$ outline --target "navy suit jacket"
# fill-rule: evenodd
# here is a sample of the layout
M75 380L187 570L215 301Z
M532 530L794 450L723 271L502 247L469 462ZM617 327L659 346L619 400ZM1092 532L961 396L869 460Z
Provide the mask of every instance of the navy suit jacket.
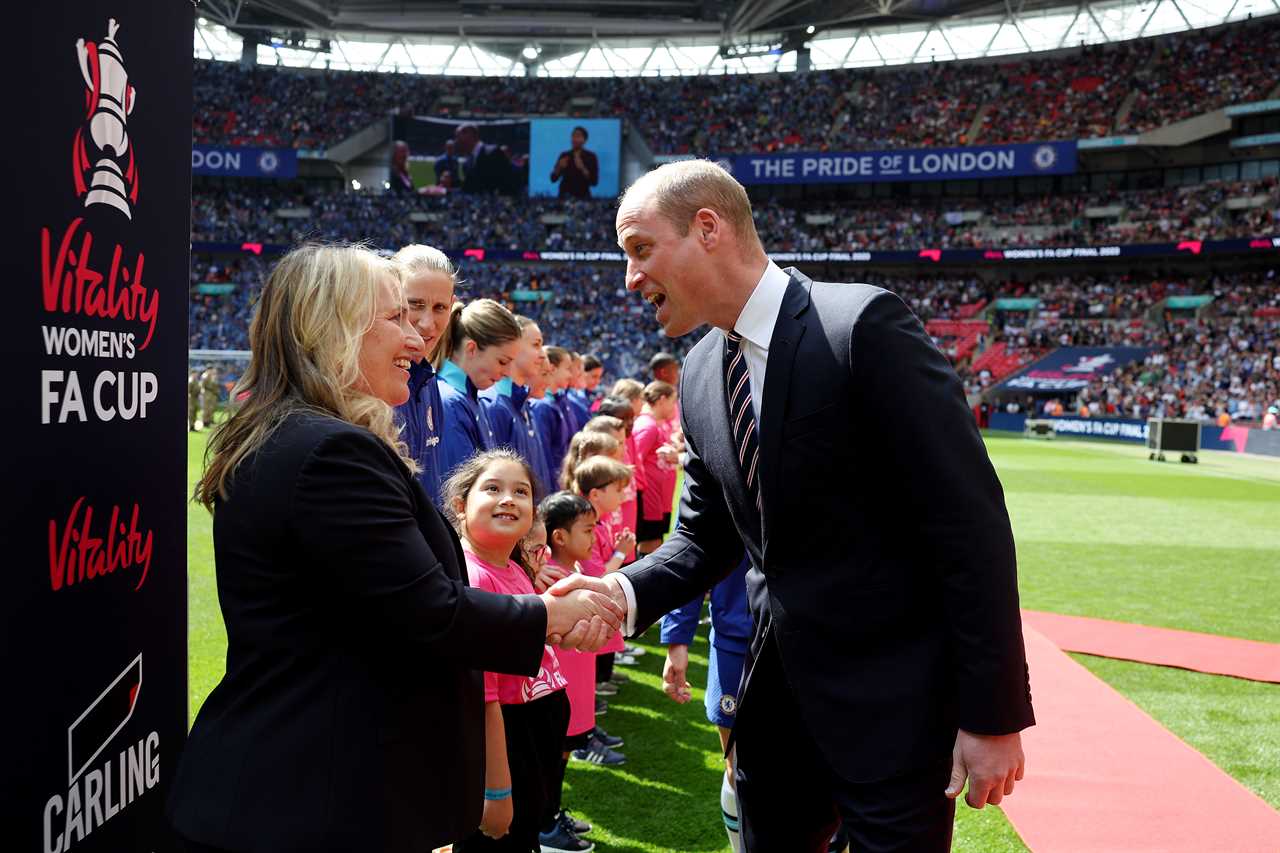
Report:
M736 567L745 548L752 564L746 580L754 625L750 657L754 661L771 634L803 717L835 770L851 782L874 781L918 770L949 755L958 727L982 735L1012 733L1033 723L1018 601L1014 544L1002 492L955 372L898 296L870 285L819 283L791 269L791 275L770 344L759 429L763 513L756 511L734 452L724 382L724 334L714 329L691 350L682 370L681 399L701 402L681 407L688 454L677 529L656 553L624 569L636 592L638 630L712 586ZM752 688L750 662L740 694L739 720L751 710Z

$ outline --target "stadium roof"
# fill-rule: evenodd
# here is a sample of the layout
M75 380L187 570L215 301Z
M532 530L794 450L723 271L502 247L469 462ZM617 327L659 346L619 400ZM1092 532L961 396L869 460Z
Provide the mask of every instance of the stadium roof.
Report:
M249 0L204 0L193 39L197 58L239 59L246 38L261 64L393 72L465 75L612 76L753 73L796 70L798 50L807 49L813 69L860 67L998 56L1097 44L1217 25L1280 12L1280 0L1103 0L1065 5L1062 0L642 0Z

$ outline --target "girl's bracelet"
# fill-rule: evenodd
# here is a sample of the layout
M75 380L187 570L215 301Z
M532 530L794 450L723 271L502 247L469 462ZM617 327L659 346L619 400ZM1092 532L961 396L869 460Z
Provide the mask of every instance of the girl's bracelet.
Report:
M497 801L506 799L511 797L512 789L509 787L500 789L490 789L486 788L484 792L484 799L490 801Z

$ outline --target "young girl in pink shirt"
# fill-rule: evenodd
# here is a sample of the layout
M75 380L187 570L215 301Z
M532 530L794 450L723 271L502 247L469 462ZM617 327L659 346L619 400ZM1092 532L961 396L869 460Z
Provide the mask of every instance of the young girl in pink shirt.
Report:
M539 833L562 778L561 753L570 711L565 679L555 650L547 645L538 675L530 677L485 672L486 766L485 806L479 831L453 846L455 853L482 851L525 853L540 850ZM444 499L460 535L472 587L514 596L535 593L530 575L513 556L534 522L534 474L523 458L508 449L478 453L458 467L445 485Z

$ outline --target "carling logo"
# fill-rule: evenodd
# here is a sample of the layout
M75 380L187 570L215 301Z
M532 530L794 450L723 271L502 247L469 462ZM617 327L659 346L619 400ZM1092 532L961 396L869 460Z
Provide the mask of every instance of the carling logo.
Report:
M142 656L141 652L106 687L67 728L67 791L49 796L43 811L44 850L50 853L65 853L157 785L160 779L159 734L153 731L115 753L106 751L135 714L142 686ZM105 752L107 757L99 762Z
M85 207L100 203L116 208L130 218L138 197L138 169L125 122L136 104L136 89L130 84L116 36L120 26L113 17L108 22L106 39L99 43L77 40L76 45L80 68L86 87L84 124L76 130L73 148L73 170L76 196L85 196Z

